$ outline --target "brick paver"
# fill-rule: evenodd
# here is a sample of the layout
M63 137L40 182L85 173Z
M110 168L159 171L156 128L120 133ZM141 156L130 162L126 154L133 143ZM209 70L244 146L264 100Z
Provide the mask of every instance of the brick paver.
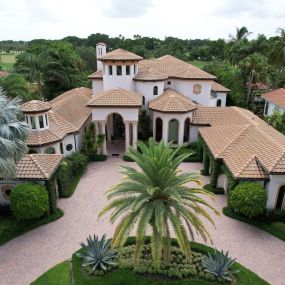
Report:
M118 182L121 177L119 170L119 164L125 163L119 158L110 158L105 162L90 163L87 171L81 180L73 196L68 199L60 199L58 203L65 213L64 217L53 223L41 227L25 234L0 247L0 285L24 285L28 284L51 267L60 262L71 257L72 252L79 248L79 243L84 240L90 234L105 234L111 236L115 227L109 223L107 216L97 220L97 215L101 208L106 204L105 191ZM285 243L278 239L254 227L231 219L222 215L214 218L216 223L216 229L209 227L215 246L229 251L232 257L237 257L238 261L254 271L274 285L284 285ZM217 196L216 200L212 202L220 211L226 203L226 196ZM197 163L185 164L180 167L184 170L201 169L201 164ZM202 177L203 183L208 183L208 177Z

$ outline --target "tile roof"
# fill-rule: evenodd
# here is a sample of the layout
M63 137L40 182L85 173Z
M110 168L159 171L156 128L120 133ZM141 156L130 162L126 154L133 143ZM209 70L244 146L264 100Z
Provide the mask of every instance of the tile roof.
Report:
M91 115L91 110L86 106L88 102L91 98L91 89L82 87L73 89L62 94L57 97L49 102L52 108L48 113L49 123L49 128L45 130L39 131L31 131L27 138L26 142L28 146L37 146L46 145L60 141L67 135L73 133L79 132L82 126Z
M214 81L212 81L211 86L211 90L215 92L228 92L231 90L218 83Z
M269 88L269 86L265 83L261 82L257 82L255 83L251 83L251 89L256 90L268 90ZM247 88L249 84L249 83L247 81L246 86Z
M183 113L195 110L197 106L197 105L193 103L191 99L183 95L172 89L169 88L165 90L163 94L154 99L150 101L149 102L149 109L161 112L172 113Z
M138 74L135 75L133 79L137 81L162 81L167 79L169 77L161 73L153 68L149 67L145 67L141 66L139 69L139 70Z
M217 112L211 107L199 107L193 113L193 120L196 124L212 126L199 129L200 133L214 156L223 160L235 178L244 179L242 178L263 179L268 178L268 173L285 173L285 136L280 133L265 122L249 111L241 108L236 107L214 108L221 111ZM204 116L203 121L199 121Z
M272 102L272 103L285 109L285 90L284 88L281 88L268 92L262 95L261 97L268 101Z
M90 107L140 107L142 104L142 97L139 93L120 88L114 88L116 89L112 89L105 91L101 92L97 94L89 101L87 106Z
M170 55L166 55L156 59L145 59L139 62L139 68L148 67L152 68L158 71L162 74L170 78L185 79L207 79L212 80L216 77L192 65L174 57Z
M107 53L104 55L100 57L98 57L98 60L103 61L110 61L108 60L115 61L138 61L144 58L126 50L119 48Z
M93 73L88 76L89 79L103 79L103 77L102 70L99 70Z
M28 154L22 158L19 162L17 166L17 172L16 179L32 179L47 180L51 178L51 177L58 167L60 163L64 156L60 154Z
M32 100L30 101L25 103L21 105L21 110L25 113L30 114L35 113L46 112L50 110L51 108L51 106L49 102L46 102L38 100Z

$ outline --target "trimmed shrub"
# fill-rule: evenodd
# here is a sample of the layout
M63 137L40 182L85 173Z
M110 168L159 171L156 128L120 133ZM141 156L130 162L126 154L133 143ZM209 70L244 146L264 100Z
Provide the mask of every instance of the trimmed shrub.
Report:
M88 162L88 158L86 155L79 153L73 153L72 155L67 158L72 164L72 171L75 176L78 176L83 174L86 169Z
M107 160L107 155L102 154L98 154L94 153L92 154L90 154L89 157L89 161L103 161Z
M250 218L258 216L264 213L266 207L267 197L267 193L265 189L259 184L252 182L246 182L242 183L235 187L234 191L229 194L229 205L233 210L246 216Z
M28 220L37 219L41 217L48 212L49 208L49 200L48 193L45 187L39 184L33 183L25 183L17 185L14 189L13 187L10 197L11 201L11 210L16 219L21 220Z
M225 192L223 188L218 188L214 187L210 184L205 184L207 185L204 185L203 189L207 190L208 191L213 192L213 193L218 195L219 194L224 194Z

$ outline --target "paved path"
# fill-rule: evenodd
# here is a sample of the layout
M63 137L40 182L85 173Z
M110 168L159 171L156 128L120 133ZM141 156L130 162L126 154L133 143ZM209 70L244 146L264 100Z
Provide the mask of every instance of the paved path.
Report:
M124 163L118 158L111 158L107 161L90 164L86 173L82 178L74 195L68 199L61 199L58 203L65 213L64 217L53 223L41 227L25 234L0 247L0 285L24 285L28 284L51 267L64 260L70 258L72 252L79 248L79 243L84 240L90 234L101 234L105 233L111 236L115 227L108 222L108 217L104 217L98 221L97 216L99 211L106 202L104 192L120 180L121 176L119 169L119 163ZM254 227L231 219L222 215L215 218L216 224L216 230L212 227L210 228L215 246L229 251L231 256L236 257L240 262L254 271L274 285L284 285L285 243ZM189 164L185 163L180 167L185 170L200 169L202 164L196 163ZM222 209L226 202L224 196L218 196L214 203L217 209ZM208 183L208 177L202 177L204 183Z

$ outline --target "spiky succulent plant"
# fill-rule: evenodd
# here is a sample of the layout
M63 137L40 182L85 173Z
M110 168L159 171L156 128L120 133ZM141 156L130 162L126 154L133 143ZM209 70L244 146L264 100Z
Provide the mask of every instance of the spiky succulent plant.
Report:
M231 270L230 267L234 264L236 259L233 259L228 256L228 250L225 254L223 251L219 252L216 248L213 254L209 253L208 254L208 255L203 258L202 264L206 272L213 274L218 277L221 277L226 280L231 281L233 280L233 276L234 274L239 272L239 270Z
M116 265L115 259L116 253L111 248L111 239L106 239L106 235L102 236L100 241L98 236L94 235L94 237L89 236L87 239L87 244L81 243L81 250L77 254L77 256L83 259L82 266L85 267L89 267L93 272L97 270L107 270L108 267Z

